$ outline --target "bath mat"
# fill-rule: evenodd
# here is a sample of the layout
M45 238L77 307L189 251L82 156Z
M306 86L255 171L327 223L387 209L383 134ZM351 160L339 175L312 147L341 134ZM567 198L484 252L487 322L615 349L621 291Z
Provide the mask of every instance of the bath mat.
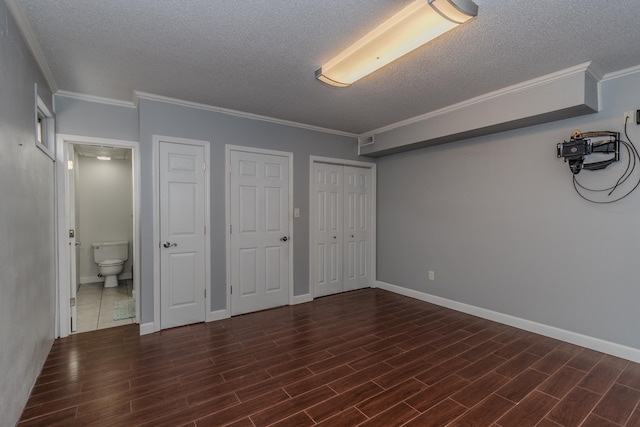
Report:
M126 300L116 301L114 305L114 313L113 317L114 321L126 319L135 317L135 300L131 299Z

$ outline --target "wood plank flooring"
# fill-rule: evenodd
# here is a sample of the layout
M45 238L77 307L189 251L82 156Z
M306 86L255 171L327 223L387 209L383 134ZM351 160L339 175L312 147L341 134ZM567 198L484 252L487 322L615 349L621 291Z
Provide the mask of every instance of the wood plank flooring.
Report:
M70 336L55 342L23 413L19 426L291 426L494 426L587 427L640 426L640 365L601 353L377 289L369 289L321 298L309 303L240 316L216 322L194 325L141 336L136 324Z

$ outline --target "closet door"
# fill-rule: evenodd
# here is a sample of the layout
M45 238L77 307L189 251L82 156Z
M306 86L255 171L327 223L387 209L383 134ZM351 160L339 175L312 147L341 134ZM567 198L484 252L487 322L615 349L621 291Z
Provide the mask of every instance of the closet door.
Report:
M371 178L371 169L344 166L343 172L344 180L344 226L343 239L344 243L343 290L346 291L363 288L370 286L370 265L369 265L371 246L370 242L371 228L370 220L371 216L370 208Z
M315 219L313 226L315 243L314 254L315 263L314 296L317 297L343 292L343 232L342 228L343 216L343 167L337 165L314 163Z

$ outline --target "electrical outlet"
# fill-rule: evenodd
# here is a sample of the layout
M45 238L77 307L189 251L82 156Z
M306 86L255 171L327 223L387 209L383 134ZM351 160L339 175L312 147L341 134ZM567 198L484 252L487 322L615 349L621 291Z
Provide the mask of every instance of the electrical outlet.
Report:
M429 271L429 280L431 281L435 280L435 275L434 271Z
M640 110L634 110L632 111L628 111L624 112L623 117L623 123L640 125Z

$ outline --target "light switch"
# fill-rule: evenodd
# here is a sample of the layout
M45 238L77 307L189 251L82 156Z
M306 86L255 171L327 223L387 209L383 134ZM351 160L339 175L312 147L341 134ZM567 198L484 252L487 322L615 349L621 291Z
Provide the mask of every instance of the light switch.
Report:
M300 216L300 209L298 208L294 208L294 216L295 218L299 218Z

